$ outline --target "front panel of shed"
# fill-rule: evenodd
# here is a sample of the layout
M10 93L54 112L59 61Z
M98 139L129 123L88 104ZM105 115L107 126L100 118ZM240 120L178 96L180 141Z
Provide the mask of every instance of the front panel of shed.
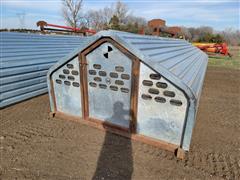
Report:
M56 99L56 109L61 112L67 114L86 118L91 121L98 121L105 122L114 126L124 128L145 136L172 143L180 146L187 106L187 100L183 92L181 91L159 73L153 70L132 54L117 43L110 39L106 38L98 41L61 67L52 75L55 99Z
M128 128L130 123L131 89L132 80L131 76L132 72L132 60L124 54L117 48L108 42L105 42L86 55L87 70L87 74L86 76L87 80L88 98L89 114L89 118L96 119L103 121L106 121L112 124Z
M154 138L166 141L175 144L180 145L182 133L186 115L187 107L187 100L183 92L181 91L175 86L170 82L164 78L161 74L157 73L151 69L143 63L140 64L139 85L138 103L137 122L137 133Z
M59 68L54 74L53 72L52 78L55 100L55 104L57 111L68 114L82 117L81 95L80 86L80 73L78 57L75 57L68 63Z

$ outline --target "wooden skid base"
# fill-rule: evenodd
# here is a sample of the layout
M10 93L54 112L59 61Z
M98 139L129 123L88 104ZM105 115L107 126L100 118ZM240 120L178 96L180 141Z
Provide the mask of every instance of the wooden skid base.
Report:
M110 123L107 123L99 120L93 119L83 119L75 116L67 115L63 113L59 112L55 112L57 113L51 113L49 114L51 118L53 117L57 117L61 119L65 119L74 121L87 125L106 131L123 136L131 139L137 141L145 143L156 147L162 149L172 152L180 159L184 159L185 157L185 151L178 146L173 144L169 143L159 140L154 139L143 135L135 134L130 133L129 129L117 126Z

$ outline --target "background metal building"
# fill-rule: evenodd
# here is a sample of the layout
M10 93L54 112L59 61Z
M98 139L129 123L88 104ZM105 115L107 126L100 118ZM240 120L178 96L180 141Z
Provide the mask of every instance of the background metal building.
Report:
M47 92L46 74L49 68L59 60L78 47L85 43L89 39L76 36L45 35L24 33L6 32L1 32L0 35L0 93L0 108L9 105Z
M183 40L138 35L134 34L115 31L102 31L93 37L88 45L81 46L51 68L48 74L48 82L51 108L52 114L77 119L83 121L99 124L135 134L138 139L147 139L147 141L166 143L171 146L178 149L189 150L190 142L191 138L202 87L207 66L208 59L207 55L189 43Z

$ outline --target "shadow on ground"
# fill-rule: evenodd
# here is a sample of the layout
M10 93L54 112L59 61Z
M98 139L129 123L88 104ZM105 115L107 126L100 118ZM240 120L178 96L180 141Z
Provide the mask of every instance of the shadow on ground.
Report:
M120 179L129 180L132 178L133 166L132 147L131 140L129 139L116 136L113 136L110 132L106 132L105 138L98 161L97 166L95 173L93 177L94 180L103 179ZM123 105L124 104L120 102L116 102L114 105L114 110L113 108L114 113L112 117L108 118L108 122L109 121L117 119L120 119L124 121L128 121L129 114L129 110L124 110Z

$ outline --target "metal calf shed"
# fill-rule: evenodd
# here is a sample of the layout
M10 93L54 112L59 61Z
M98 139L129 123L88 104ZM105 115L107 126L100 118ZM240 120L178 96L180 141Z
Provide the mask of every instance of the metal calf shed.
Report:
M92 37L92 42L85 46L80 48L54 65L48 73L48 83L52 115L75 120L112 131L153 145L159 146L177 153L180 159L189 148L198 105L208 60L207 55L189 43L183 40L138 35L134 34L115 31L102 31Z
M77 36L46 35L24 33L6 32L1 32L0 35L0 93L0 108L47 92L47 80L46 75L49 68L54 64L61 58L65 56L76 48L84 44L88 39Z

